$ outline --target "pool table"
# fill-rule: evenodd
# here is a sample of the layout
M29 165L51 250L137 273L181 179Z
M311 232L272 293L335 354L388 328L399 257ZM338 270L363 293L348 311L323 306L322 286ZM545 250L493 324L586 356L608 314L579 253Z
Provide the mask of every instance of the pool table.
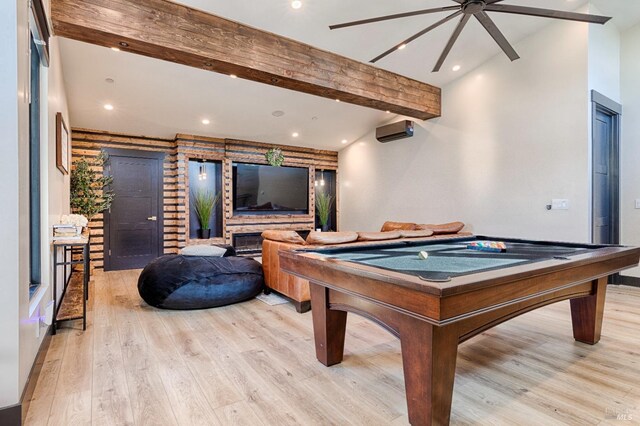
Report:
M399 338L401 345L409 421L413 425L444 425L449 424L458 344L492 327L526 312L560 301L570 299L574 340L593 345L600 339L607 280L608 276L639 264L640 247L604 246L474 236L455 239L368 245L360 247L288 250L280 252L280 264L284 271L310 281L312 316L317 360L327 366L341 363L343 356L347 311L370 318ZM506 250L502 252L485 252L467 248L471 242L498 241L506 243Z

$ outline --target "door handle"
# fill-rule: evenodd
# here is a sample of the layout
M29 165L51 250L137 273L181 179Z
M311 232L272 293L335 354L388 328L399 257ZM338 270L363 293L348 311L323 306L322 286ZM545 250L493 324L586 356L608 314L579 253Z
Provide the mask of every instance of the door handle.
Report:
M155 216L151 216L146 219L149 221L157 221L157 217Z

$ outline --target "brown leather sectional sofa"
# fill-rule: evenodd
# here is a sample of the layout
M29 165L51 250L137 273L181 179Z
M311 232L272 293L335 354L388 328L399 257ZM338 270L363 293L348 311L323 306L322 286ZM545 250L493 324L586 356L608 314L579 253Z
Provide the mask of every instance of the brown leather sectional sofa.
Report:
M439 238L453 238L472 234L465 232L461 232L464 227L463 222L454 222L440 225L430 224L421 225L416 223L386 222L380 232L326 232L322 233L314 232L310 233L305 242L295 231L265 231L262 235L264 239L262 249L262 263L267 291L274 290L290 299L300 313L310 311L310 297L308 281L283 272L280 268L278 251L305 248L325 247L339 245L343 247L357 247L366 245L387 243L391 244L401 241L414 241L429 240Z

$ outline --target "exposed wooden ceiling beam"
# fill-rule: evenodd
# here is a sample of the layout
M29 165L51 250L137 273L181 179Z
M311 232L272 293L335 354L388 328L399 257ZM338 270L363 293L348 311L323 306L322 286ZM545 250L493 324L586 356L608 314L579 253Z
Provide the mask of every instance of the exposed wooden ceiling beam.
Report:
M225 74L234 74L239 77L306 93L421 119L437 118L441 112L441 92L439 88L280 36L165 0L52 0L52 19L55 35L109 47L117 47L130 52Z

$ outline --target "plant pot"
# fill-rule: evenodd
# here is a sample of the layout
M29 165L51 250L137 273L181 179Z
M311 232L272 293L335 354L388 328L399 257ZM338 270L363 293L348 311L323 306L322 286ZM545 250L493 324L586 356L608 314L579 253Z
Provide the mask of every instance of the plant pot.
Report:
M329 225L327 224L323 224L325 225L321 225L321 231L324 232L328 232L329 230Z
M198 229L197 232L198 238L201 239L210 239L211 233L211 229Z

